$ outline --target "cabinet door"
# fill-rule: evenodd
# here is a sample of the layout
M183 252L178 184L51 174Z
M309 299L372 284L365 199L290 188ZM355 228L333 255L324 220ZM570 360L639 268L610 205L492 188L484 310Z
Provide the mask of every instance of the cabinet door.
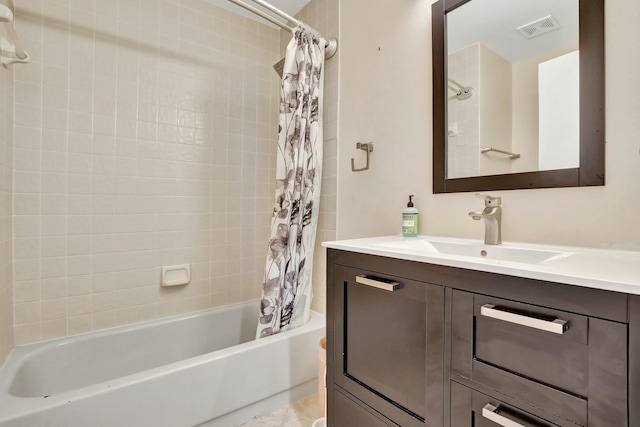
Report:
M442 287L368 271L344 267L334 270L334 316L335 321L334 344L334 380L337 385L402 426L442 426L444 295ZM394 282L387 290L377 287L380 282Z
M335 409L335 427L397 427L397 425L370 410L366 409L342 393L336 392L334 397Z
M452 381L451 388L451 427L558 427L558 425L512 406L508 405L501 401L487 395L483 394Z

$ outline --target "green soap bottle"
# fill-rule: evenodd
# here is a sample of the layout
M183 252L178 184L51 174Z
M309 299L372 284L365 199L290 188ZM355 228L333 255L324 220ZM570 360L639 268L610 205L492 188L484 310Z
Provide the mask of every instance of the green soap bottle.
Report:
M418 209L414 207L412 199L415 195L409 195L409 201L406 208L403 209L402 218L402 235L405 237L418 237Z

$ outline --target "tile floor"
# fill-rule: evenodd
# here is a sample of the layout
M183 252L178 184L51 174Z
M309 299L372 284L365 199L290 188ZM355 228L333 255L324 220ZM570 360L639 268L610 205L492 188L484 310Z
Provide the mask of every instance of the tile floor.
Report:
M268 414L242 425L241 427L310 427L318 417L318 396L315 394L306 398L293 403L293 404L280 408Z

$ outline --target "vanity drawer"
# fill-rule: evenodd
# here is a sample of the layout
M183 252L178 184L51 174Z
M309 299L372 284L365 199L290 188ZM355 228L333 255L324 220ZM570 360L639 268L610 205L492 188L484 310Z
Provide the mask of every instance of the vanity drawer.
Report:
M626 426L627 412L626 406L627 326L623 324L539 306L455 290L452 295L452 373L556 415L579 426Z
M564 427L548 420L535 415L490 396L471 389L452 381L451 386L451 427Z

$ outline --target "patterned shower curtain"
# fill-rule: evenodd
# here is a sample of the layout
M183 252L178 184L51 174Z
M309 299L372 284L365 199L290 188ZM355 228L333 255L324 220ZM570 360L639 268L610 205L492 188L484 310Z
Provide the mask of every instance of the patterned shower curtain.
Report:
M302 26L295 30L286 51L281 88L276 178L276 189L267 258L263 281L263 290L257 334L257 338L271 335L300 326L308 321L310 313L312 264L319 205L323 146L322 117L323 72L325 40Z

